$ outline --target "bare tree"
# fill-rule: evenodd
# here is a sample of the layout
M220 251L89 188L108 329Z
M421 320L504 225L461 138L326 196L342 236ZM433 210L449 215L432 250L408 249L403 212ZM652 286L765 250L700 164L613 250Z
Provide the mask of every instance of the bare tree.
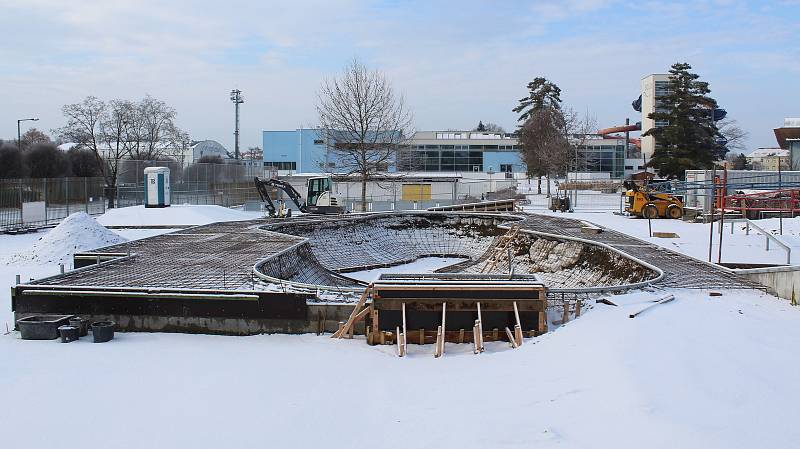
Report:
M567 137L567 126L563 113L559 108L551 107L545 107L540 109L535 109L528 112L526 120L520 129L520 135L519 140L522 147L522 155L528 168L528 174L538 177L537 193L541 194L541 179L544 175L548 180L548 193L549 195L550 176L563 172L566 167L572 159L573 148Z
M176 153L182 153L189 145L188 135L177 127L174 122L176 111L161 101L148 96L139 102L117 99L107 103L90 95L80 103L66 105L61 108L68 124L56 131L60 141L77 143L77 148L89 150L94 154L98 166L105 180L105 194L109 208L113 208L122 160L128 158L142 160L158 160L166 156L166 150Z
M743 152L743 151L747 150L746 143L749 136L748 132L744 130L740 127L735 119L726 118L716 123L719 132L727 141L726 147L733 153Z
M20 144L20 149L25 150L30 148L35 145L40 144L49 144L53 143L48 135L41 131L36 128L32 128L22 134Z
M183 150L188 143L188 136L175 125L176 111L164 102L148 95L139 102L135 104L131 113L131 121L129 125L129 139L130 144L129 157L136 160L159 160L166 156L175 156Z
M357 60L353 60L338 78L324 80L318 93L317 107L320 138L324 140L330 154L334 156L338 165L350 174L358 174L361 185L361 208L365 212L367 182L379 172L388 170L388 166L395 161L398 148L413 133L411 128L412 116L405 106L404 97L396 94L391 84L382 72L369 70Z
M77 148L85 149L92 152L105 180L105 195L109 208L113 208L116 191L116 178L119 159L106 159L103 149L106 135L104 130L109 119L106 103L93 96L88 96L81 103L69 104L62 106L62 112L66 120L66 126L54 131L62 141L75 143Z

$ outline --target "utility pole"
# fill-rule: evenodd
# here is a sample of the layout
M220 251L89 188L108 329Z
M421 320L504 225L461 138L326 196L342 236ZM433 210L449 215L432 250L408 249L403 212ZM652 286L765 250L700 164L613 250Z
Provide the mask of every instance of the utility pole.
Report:
M239 105L245 102L244 101L241 91L237 89L231 90L230 97L231 101L235 104L235 133L234 131L235 141L234 156L237 161L240 157L239 142L239 122L240 124L239 115Z

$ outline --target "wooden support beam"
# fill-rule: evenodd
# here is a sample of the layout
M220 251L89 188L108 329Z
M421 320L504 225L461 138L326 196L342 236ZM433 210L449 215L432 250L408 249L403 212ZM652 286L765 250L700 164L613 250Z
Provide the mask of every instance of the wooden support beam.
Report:
M576 303L575 314L575 318L580 317L581 313L582 300L578 299Z
M445 343L446 321L446 304L444 301L442 304L442 322L441 326L442 332L441 346L440 355L443 355L445 351Z
M480 348L480 344L479 323L477 319L473 327L473 344L474 348L473 349L475 354L477 354L481 352Z
M420 328L419 331L419 343L420 345L424 345L425 343L425 333L423 328Z
M397 336L396 341L397 349L397 353L399 357L403 357L405 354L405 349L403 343L403 334L400 333L400 328L398 325L396 328L396 334Z
M516 348L515 349L519 347L515 338L511 331L507 326L505 330L507 337L512 348Z
M562 320L561 325L566 324L569 320L569 306L568 302L564 299L563 305L563 309Z
M369 284L365 289L362 295L353 310L345 325L332 335L332 338L342 338L344 334L350 331L350 328L354 322L356 316L361 312L372 289L372 284ZM372 325L377 329L377 324Z
M499 329L497 328L493 328L492 331L492 340L494 341L498 341L499 339Z
M459 334L458 343L460 344L464 343L465 331L464 329L459 329Z
M548 331L548 327L547 316L546 311L540 311L542 312L538 312L538 317L537 330L540 334L544 334Z

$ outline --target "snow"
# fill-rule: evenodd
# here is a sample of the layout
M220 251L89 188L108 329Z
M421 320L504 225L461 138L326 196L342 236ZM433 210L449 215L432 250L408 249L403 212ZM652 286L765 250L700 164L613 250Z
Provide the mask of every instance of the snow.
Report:
M324 447L332 449L364 446L438 448L476 447L499 448L795 448L800 435L791 418L800 400L800 361L795 353L800 341L800 308L761 292L722 290L723 296L711 297L707 291L674 289L609 296L619 307L598 304L585 307L583 315L513 350L503 343L488 343L486 352L474 356L469 345L447 344L445 357L434 359L431 346L410 345L408 358L396 358L393 346L368 346L362 339L333 340L327 335L264 335L248 337L121 332L108 344L91 344L87 337L72 343L20 340L17 331L0 337L0 379L2 447L49 448L71 441L111 441L114 448ZM57 265L0 265L0 321L10 324L9 289L15 272L37 277L57 272ZM678 232L684 252L706 242L708 226L656 219L653 230ZM646 237L646 221L604 214L568 215ZM0 256L27 250L45 233L0 237ZM632 320L628 316L670 292L676 300L654 307ZM784 222L786 234L797 235L800 225ZM436 267L431 260L420 260L416 269ZM651 239L670 246L670 239Z
M247 212L214 205L173 205L165 208L146 208L142 206L136 206L111 209L96 219L103 226L126 226L131 227L154 226L179 226L202 225L216 222L239 221L264 217L262 212Z
M467 258L439 257L422 257L414 261L400 265L385 268L381 268L345 273L341 273L345 276L365 282L372 282L377 280L381 274L388 273L401 273L405 274L412 273L416 274L423 273L431 273L439 269L465 261Z
M109 230L96 222L94 218L83 212L78 212L70 215L57 226L51 230L29 248L20 251L8 257L5 261L6 265L18 264L23 265L33 265L70 263L74 253L125 242L127 239Z
M613 214L609 212L594 213L590 212L566 213L536 210L535 213L561 216L583 220L628 234L638 238L701 260L708 261L708 248L710 229L710 224L686 222L681 220L655 219L651 221L653 232L676 232L680 238L667 238L649 237L648 220ZM785 264L787 259L785 250L772 242L769 251L766 250L765 237L752 227L749 236L745 234L745 222L734 223L734 235L730 233L730 223L723 224L723 241L722 262L739 263ZM773 218L755 221L756 224L777 237L792 249L792 265L800 264L800 218L783 218L783 235L779 235L779 218ZM719 225L715 223L714 244L712 248L713 261L717 262L719 246Z
M393 355L393 347L370 347L362 340L331 340L329 336L285 335L238 337L136 333L118 335L110 344L94 345L86 339L66 345L53 341L21 341L16 333L0 338L0 355L11 368L0 371L0 391L7 405L0 412L0 420L8 430L2 439L7 447L54 447L67 435L74 441L112 440L116 448L159 446L205 448L232 447L359 447L367 440L383 448L417 447L568 448L712 448L794 448L800 431L789 419L800 398L800 390L793 381L800 373L795 349L800 339L800 311L784 301L755 292L724 291L723 297L709 297L705 291L674 290L677 299L630 320L628 315L664 293L638 293L612 297L621 307L599 305L552 333L527 341L516 351L501 343L489 344L485 353L473 356L468 345L447 344L445 357L434 360L430 346L409 345L409 356L402 360ZM82 404L92 404L91 420L82 413L67 413L55 405L77 397Z

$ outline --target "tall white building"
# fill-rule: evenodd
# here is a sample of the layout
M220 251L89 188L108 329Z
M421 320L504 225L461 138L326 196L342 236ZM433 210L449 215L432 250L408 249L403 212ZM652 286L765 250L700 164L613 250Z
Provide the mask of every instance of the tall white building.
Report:
M668 94L669 74L652 74L645 77L641 80L641 89L642 101L641 112L642 116L641 123L641 131L643 134L653 127L664 125L667 123L659 123L647 117L654 112L660 107L659 99ZM650 159L655 149L655 139L651 136L643 136L641 139L641 151L644 158Z

